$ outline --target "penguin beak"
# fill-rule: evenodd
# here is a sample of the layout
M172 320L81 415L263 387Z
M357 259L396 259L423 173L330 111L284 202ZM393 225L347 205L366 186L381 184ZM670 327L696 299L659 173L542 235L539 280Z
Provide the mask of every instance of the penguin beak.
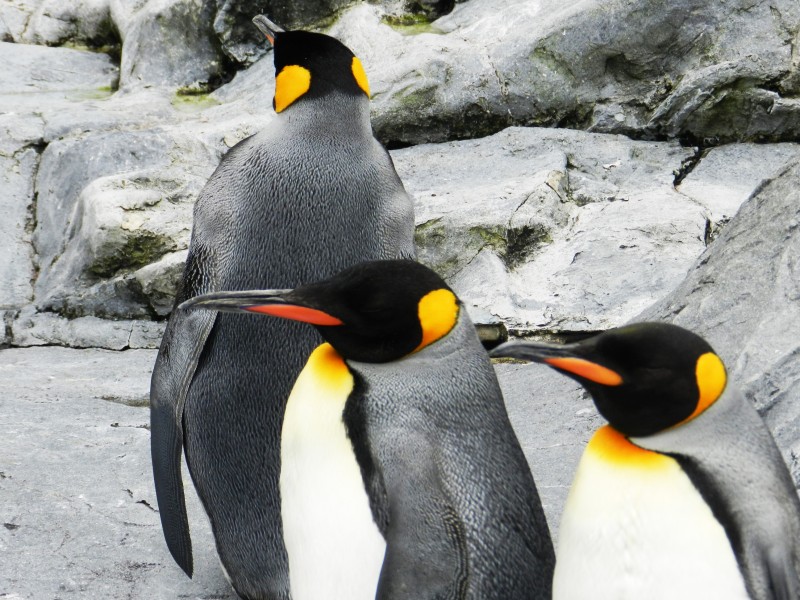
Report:
M582 347L578 344L557 345L529 342L507 342L496 347L489 353L491 357L506 357L547 364L559 370L602 385L617 386L623 383L622 377L613 370L580 356Z
M275 24L263 15L257 15L251 20L254 24L274 48L275 42L275 38L277 34L284 31L284 29Z
M194 297L182 303L178 308L182 310L205 309L225 312L250 313L256 313L298 321L321 326L333 326L344 325L342 320L321 310L306 305L294 294L295 290L257 290L250 291L216 292Z

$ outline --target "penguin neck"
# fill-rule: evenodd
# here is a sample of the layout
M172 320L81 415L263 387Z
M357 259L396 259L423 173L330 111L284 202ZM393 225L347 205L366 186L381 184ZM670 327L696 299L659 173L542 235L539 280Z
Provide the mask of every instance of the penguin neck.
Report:
M365 96L360 96L334 91L319 97L305 97L298 100L295 104L277 115L287 126L293 129L293 135L322 136L332 138L347 138L368 136L372 138L369 101Z
M709 439L718 439L722 431L737 423L744 427L746 423L751 423L760 418L754 409L736 386L729 384L717 400L713 403L702 413L689 421L648 436L642 437L631 436L629 439L635 444L643 448L667 454L674 453L680 453L690 447L707 445Z
M412 371L422 365L445 361L453 361L458 362L463 356L481 352L481 345L474 326L464 308L462 307L455 325L445 336L419 350L405 356L398 360L385 363L368 363L346 359L347 364L363 374L369 379L370 373L400 369L406 372ZM488 355L485 363L489 364Z

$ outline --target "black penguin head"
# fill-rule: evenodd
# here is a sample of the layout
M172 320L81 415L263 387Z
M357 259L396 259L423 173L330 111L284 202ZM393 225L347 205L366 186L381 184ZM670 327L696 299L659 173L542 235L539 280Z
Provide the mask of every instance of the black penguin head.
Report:
M289 290L274 290L213 293L193 298L183 303L180 308L203 308L234 312L258 313L315 324L323 337L345 358L364 362L379 363L396 360L423 348L446 336L456 324L461 306L455 295L438 275L421 264L406 260L363 262L327 280Z
M505 356L545 363L582 384L590 393L599 411L615 429L628 436L647 436L697 417L723 393L727 379L724 365L707 342L700 337L678 326L660 323L640 323L608 331L577 343L560 346L522 342L511 342L499 346L491 352L491 356Z
M273 105L277 113L281 112L302 98L321 97L333 91L337 91L359 97L370 96L369 88L366 74L360 61L349 49L336 39L323 34L304 31L284 31L261 14L252 19L254 23L274 47L274 59L276 78L276 88Z

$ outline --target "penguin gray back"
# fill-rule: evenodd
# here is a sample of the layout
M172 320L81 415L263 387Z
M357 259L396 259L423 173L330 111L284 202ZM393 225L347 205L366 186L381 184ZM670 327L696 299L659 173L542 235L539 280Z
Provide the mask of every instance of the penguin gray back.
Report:
M666 430L650 436L630 438L636 445L671 456L676 459L709 505L716 518L724 527L743 573L748 592L754 600L787 600L800 598L800 499L773 438L752 404L735 385L729 383L720 397L700 415L676 428Z
M387 550L377 598L425 598L494 599L551 598L553 548L538 494L523 453L510 423L496 376L466 311L461 311L456 326L445 338L397 362L375 364L347 361L362 385L344 412L349 432L358 431L354 423L363 423L362 441L351 432L355 444L368 445L386 489L386 500L376 502L378 513L391 515L386 533ZM435 587L453 580L446 575L455 571L461 573L452 587ZM420 596L420 589L432 592Z
M283 288L321 279L363 260L413 256L413 208L386 151L373 136L369 120L368 87L359 62L345 46L323 34L274 31L277 118L265 130L239 143L228 152L198 197L186 269L176 303L216 289ZM188 575L192 573L192 552L180 473L181 450L184 446L192 478L212 525L220 558L236 591L244 598L289 598L288 568L282 539L279 492L280 436L283 408L295 379L319 338L313 330L287 321L260 319L253 321L202 311L191 313L175 311L169 320L151 382L151 446L156 490L164 534L172 555Z

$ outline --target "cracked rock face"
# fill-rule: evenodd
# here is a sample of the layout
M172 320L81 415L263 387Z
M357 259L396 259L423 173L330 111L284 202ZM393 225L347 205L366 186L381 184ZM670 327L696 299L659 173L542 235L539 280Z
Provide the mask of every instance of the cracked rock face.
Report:
M641 315L642 319L671 321L705 336L724 360L732 376L753 399L773 432L798 481L800 473L800 407L796 401L800 390L800 161L796 157L765 181L698 260L680 286Z
M466 304L476 322L485 324L499 321L516 334L543 328L552 331L594 331L621 324L679 284L691 264L704 248L706 210L673 189L674 172L693 152L676 144L635 142L623 137L558 130L512 128L491 137L473 141L415 147L394 153L395 163L410 192L417 198L417 241L421 260L445 275Z
M742 0L720 3L698 0L628 2L624 0L579 2L469 1L427 26L399 32L380 22L379 8L362 5L344 15L333 28L380 77L375 81L375 125L381 137L404 144L481 136L511 124L579 127L601 132L622 133L639 137L679 137L699 142L796 139L800 126L796 40L800 18L800 7L792 0L775 2Z
M225 150L270 122L274 71L269 54L211 94L174 86L213 78L208 64L227 68L208 32L213 13L243 11L242 4L205 0L83 1L55 10L51 2L18 2L2 15L29 12L20 27L30 41L57 43L61 38L44 36L44 20L86 14L87 25L110 18L123 41L121 70L104 55L59 48L0 43L0 54L8 66L0 92L1 124L8 133L0 155L9 219L2 225L13 242L0 258L9 285L4 289L5 339L17 344L63 343L118 348L148 342L151 328L117 323L162 323L170 310L189 238L192 202ZM617 135L513 127L483 139L393 150L399 172L416 199L419 258L442 273L462 296L476 323L514 334L592 331L622 324L679 285L689 268L762 180L797 153L796 144L731 144L704 150L667 142L636 141ZM699 13L709 18L715 7L684 2L694 16L684 17L677 8L654 16L639 31L610 21L588 38L587 28L600 17L598 5L587 1L580 10L556 5L470 0L434 22L397 20L409 3L379 6L359 3L342 11L330 31L357 50L370 71L375 128L385 140L404 143L481 135L515 122L561 122L586 100L595 112L575 126L640 135L681 134L654 125L655 114L688 123L712 96L691 81L704 81L702 62L727 82L748 63L750 83L769 79L777 93L792 88L796 59L786 54L797 9L776 4L769 19L748 19L735 9L732 20L753 33L746 60L738 55L730 25L697 34ZM659 67L675 81L656 94L650 71ZM606 17L625 14L627 3L611 2ZM675 38L643 36L663 25ZM36 92L35 108L19 101ZM144 76L137 84L133 63L140 64ZM628 118L635 97L638 125ZM750 11L763 17L764 6L757 2ZM753 74L770 57L768 73ZM106 334L87 334L88 324ZM171 77L176 67L188 78Z
M1 352L0 377L9 387L1 400L0 425L5 433L0 441L3 463L0 467L0 493L4 497L0 514L0 550L5 558L0 563L0 598L13 599L80 598L84 600L164 599L189 598L234 600L234 596L218 566L210 528L195 494L187 488L188 509L192 519L196 572L193 579L186 578L172 560L164 545L151 478L147 403L149 376L156 352L141 350L118 352L56 348L28 348Z

